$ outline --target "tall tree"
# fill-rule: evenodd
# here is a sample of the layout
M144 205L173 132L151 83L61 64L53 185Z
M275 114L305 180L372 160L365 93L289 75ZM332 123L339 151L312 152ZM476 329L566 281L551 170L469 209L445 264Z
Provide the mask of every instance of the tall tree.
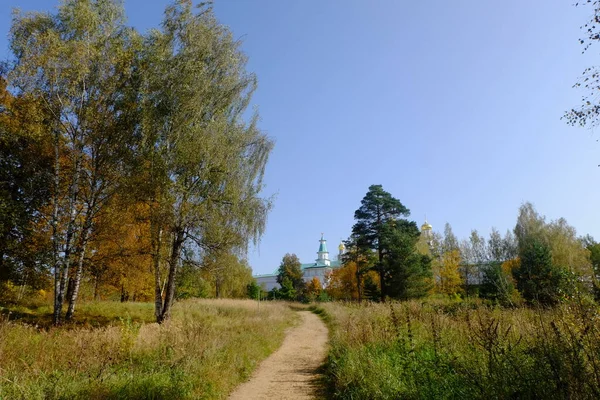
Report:
M53 208L50 217L53 241L55 286L54 322L59 323L69 279L74 281L69 292L66 319L70 319L73 314L83 271L84 259L95 219L116 190L131 149L136 140L135 125L137 92L135 88L137 80L136 56L139 46L138 35L124 24L125 20L122 4L116 0L65 0L54 15L41 13L15 14L10 34L10 45L15 59L8 79L16 93L31 95L41 99L49 116L48 130L54 144Z
M283 288L285 281L288 281L297 294L301 294L305 287L302 269L301 270L302 265L297 255L288 253L281 259L281 263L277 272L277 283L279 283Z
M389 278L389 270L384 259L390 254L390 237L394 229L392 223L397 220L402 216L410 216L410 211L400 201L384 190L381 185L371 185L367 193L361 202L361 206L355 213L354 217L356 221L352 229L352 234L357 237L357 247L364 249L369 249L376 252L378 258L373 268L379 273L381 293L380 296L383 302L388 295L388 291L387 287Z
M537 302L544 305L551 305L557 303L565 293L566 279L565 271L553 265L551 251L548 245L540 239L534 237L521 244L520 265L514 272L518 288L525 299L531 302Z
M443 252L450 252L455 250L460 251L459 241L453 232L451 225L447 222L444 227L444 236L442 245L443 249Z
M354 296L349 294L356 292L356 299L360 302L362 301L364 292L364 276L372 270L374 255L370 247L358 245L360 239L357 235L353 234L345 243L346 252L342 255L343 271L334 271L333 276L335 280L336 287L343 288L348 292L346 295L354 299ZM350 276L350 271L352 271L353 277ZM340 298L338 294L333 297ZM352 288L353 284L356 287Z
M416 298L425 296L432 287L433 282L431 268L431 258L418 252L416 247L419 240L420 233L415 222L403 219L399 219L391 222L390 232L385 239L385 245L389 249L389 253L385 260L389 284L388 291L388 295L394 298L403 299Z
M539 214L531 202L525 202L520 206L516 224L514 231L517 242L519 252L521 252L525 246L529 245L528 240L531 238L536 238L541 239L544 235L544 229L546 225L545 217Z
M249 240L258 240L263 231L270 202L260 197L263 173L273 143L257 127L257 114L246 122L244 115L256 85L256 77L245 71L246 58L228 29L217 22L210 8L204 7L195 15L191 0L179 0L167 8L161 30L152 31L146 41L143 56L144 73L143 92L144 121L142 130L145 143L143 173L147 181L145 196L151 207L151 223L153 263L155 274L155 315L159 323L169 317L175 293L176 276L186 242L203 249L225 249L244 253ZM168 257L162 257L164 247L168 249ZM167 268L166 276L161 276L165 263Z
M438 261L438 278L436 282L438 292L445 294L451 295L460 293L462 291L463 279L460 272L461 258L459 250L453 250L444 253Z
M463 264L462 269L466 293L470 294L474 285L481 282L481 277L480 273L486 260L486 243L484 238L475 230L472 230L468 240L462 240L460 247L460 252Z

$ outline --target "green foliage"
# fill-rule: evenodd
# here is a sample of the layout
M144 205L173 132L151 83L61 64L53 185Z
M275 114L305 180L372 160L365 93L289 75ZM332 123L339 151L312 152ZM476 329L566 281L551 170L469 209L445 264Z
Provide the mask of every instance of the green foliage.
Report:
M38 280L36 268L53 272L56 284L55 322L60 323L63 302L69 302L66 320L72 316L81 283L92 273L97 283L100 275L124 275L118 271L102 271L114 262L90 266L90 254L102 247L98 228L114 201L140 211L134 224L140 229L135 257L149 256L153 271L158 322L167 318L178 286L183 289L180 297L201 295L202 290L193 288L191 269L180 271L183 256L193 250L198 266L208 259L234 255L239 263L227 263L233 268L220 274L213 271L210 281L216 295L244 296L250 273L242 261L249 242L258 240L263 231L271 200L261 197L263 174L273 143L258 127L258 114L246 114L257 79L245 70L247 59L229 29L219 23L206 3L195 13L191 0L177 0L167 7L160 29L153 29L143 36L125 25L125 12L121 0L64 0L56 13L15 13L10 34L12 61L8 72L9 92L2 83L0 98L0 178L11 186L0 186L0 264L0 271L14 280L14 269L31 284ZM32 244L28 233L34 230L44 234ZM33 252L27 246L35 248L40 257L22 257Z
M587 248L590 252L590 260L592 265L593 271L593 290L596 301L600 301L600 243L597 243L592 239L590 243L587 244Z
M256 280L253 279L246 287L247 291L247 297L251 299L259 299L263 297L262 292L262 288L257 284Z
M160 282L156 283L157 322L167 318L174 294L174 282L183 248L187 245L201 250L197 256L203 256L205 252L241 254L246 250L249 241L257 241L263 232L270 201L260 196L263 186L262 178L273 143L257 126L258 114L253 114L248 121L244 114L256 87L256 77L245 70L247 59L228 28L218 23L211 9L205 5L194 14L192 2L180 0L167 7L161 31L154 30L147 36L144 51L140 54L144 64L142 100L143 117L141 126L145 145L142 150L141 175L147 177L141 196L153 206L150 219L156 258L153 263L158 276L163 262L158 256L162 247L167 247L168 283L164 300L160 295ZM162 230L173 232L174 238L169 242L160 242ZM221 281L226 275L215 278L215 296L220 296ZM240 295L245 295L245 282L237 288Z
M365 276L364 282L363 287L364 285L364 293L363 298L367 300L376 301L380 300L381 294L380 287L370 274Z
M331 299L328 294L327 291L323 290L322 289L316 299L319 302L326 302L331 301Z
M283 258L278 270L277 282L282 286L276 294L277 298L289 300L301 300L306 286L303 277L303 272L301 269L301 264L298 258L295 254L291 254L287 253Z
M481 297L499 302L500 304L508 306L518 304L519 302L519 296L513 281L512 270L508 270L504 268L502 262L494 261L483 266L482 283L480 290Z
M202 298L210 297L210 286L202 276L201 270L191 263L186 263L184 262L177 276L177 299Z
M419 254L416 249L420 234L415 222L410 222L402 219L393 222L388 236L387 236L389 252L385 261L387 270L389 274L389 294L391 298L403 299L416 298L425 296L432 288L433 277L431 269L431 257Z
M285 300L297 300L299 296L298 295L298 290L294 286L293 281L288 277L284 277L280 284L281 284L281 288L279 290L279 294L278 298Z
M547 305L553 305L557 303L565 296L572 293L572 289L568 271L562 268L553 265L551 252L549 246L536 238L529 240L521 246L520 265L514 272L517 283L518 290L527 301Z
M430 262L427 257L419 256L417 250L417 244L419 240L419 231L416 223L399 217L410 215L410 211L397 199L383 189L381 185L371 185L367 193L361 202L361 206L355 213L356 222L352 229L352 238L349 242L358 261L367 261L372 262L371 268L379 273L379 292L381 301L388 296L398 298L418 297L425 294L430 284ZM372 279L370 283L364 282L365 298L369 290L370 296L374 294L373 288L367 288L367 284L373 284ZM367 253L375 254L375 260L360 256ZM358 272L369 270L363 267Z
M45 115L38 101L28 96L13 96L6 88L6 81L0 76L0 281L10 280L44 289L48 284L48 271L44 267L50 262L51 254L50 242L43 237L43 225L43 211L50 199L50 183L52 172L51 146L46 137L41 132Z

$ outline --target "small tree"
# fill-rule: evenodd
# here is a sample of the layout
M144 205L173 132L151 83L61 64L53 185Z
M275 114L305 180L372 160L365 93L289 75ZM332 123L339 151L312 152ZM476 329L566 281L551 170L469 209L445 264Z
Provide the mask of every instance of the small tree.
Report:
M322 287L320 280L315 276L306 286L306 295L308 300L310 301L314 301L319 298L320 295L323 290Z
M389 272L389 282L388 293L390 297L401 299L405 299L425 296L431 288L432 283L431 260L429 256L420 254L416 248L420 234L415 222L399 219L390 223L389 232L386 236L389 241L385 246L389 248L389 253L386 259L386 268Z
M451 295L460 293L462 290L463 280L460 271L460 266L461 258L458 250L454 250L443 253L441 260L437 260L438 266L438 270L437 291L444 294Z
M247 286L247 296L251 299L258 299L260 295L261 298L262 291L261 287L257 284L256 280L252 280Z
M519 267L520 263L519 259L512 259L502 263L498 261L494 261L487 264L483 269L483 276L481 289L480 293L483 297L494 300L506 305L513 304L520 299L519 294L516 289L513 275L513 271Z
M388 294L387 287L390 274L389 270L386 268L389 264L385 262L390 250L390 227L392 222L399 221L400 217L410 215L410 211L400 201L384 190L381 185L371 185L367 193L361 201L361 207L355 211L354 217L356 222L352 229L352 234L356 241L357 247L363 251L368 250L377 253L377 259L372 268L377 271L379 275L380 293L380 299L384 302Z
M303 279L303 273L301 269L301 264L298 258L295 254L291 254L287 253L283 258L278 270L277 281L281 286L280 293L282 297L290 300L299 299L304 292L305 287L305 283Z
M517 287L525 299L529 302L536 302L543 305L552 305L557 303L561 297L569 292L568 285L568 274L566 270L554 266L552 262L552 255L549 246L539 239L533 238L522 245L520 259L520 266L514 272L517 283Z

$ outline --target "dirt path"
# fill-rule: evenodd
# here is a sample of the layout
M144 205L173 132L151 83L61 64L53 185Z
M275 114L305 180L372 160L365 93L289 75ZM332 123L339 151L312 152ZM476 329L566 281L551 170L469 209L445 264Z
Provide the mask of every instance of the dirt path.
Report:
M324 323L314 314L308 311L300 311L303 320L300 325L291 329L287 334L281 347L265 360L261 364L248 382L244 383L237 388L230 397L230 400L265 399L314 399L318 386L316 381L319 377L317 370L322 364L326 356L326 345L328 338L328 331Z

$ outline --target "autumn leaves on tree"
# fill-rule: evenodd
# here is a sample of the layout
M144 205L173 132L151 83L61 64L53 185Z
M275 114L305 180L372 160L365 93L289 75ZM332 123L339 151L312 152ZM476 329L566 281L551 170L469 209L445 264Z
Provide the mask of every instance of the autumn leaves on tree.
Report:
M260 238L270 202L260 197L262 175L273 143L256 127L257 114L248 119L243 117L257 83L255 77L245 71L246 59L228 29L218 23L207 6L193 14L191 1L181 0L167 8L161 30L152 30L145 37L126 25L122 3L114 1L68 1L62 3L57 14L15 13L9 40L14 57L7 74L10 91L3 90L2 135L2 164L26 163L41 171L38 181L6 171L18 185L34 186L30 202L20 198L7 205L16 211L11 221L3 221L2 229L19 229L34 242L31 226L39 224L46 236L36 240L47 255L45 263L54 276L54 322L61 322L64 302L68 305L64 319L72 319L83 278L94 280L96 297L104 281L119 286L123 297L154 295L158 323L169 317L174 298L177 274L182 262L200 267L204 259L216 254L228 254L243 259L248 241ZM27 150L39 148L37 162L26 162L33 154L14 152L19 142L30 141ZM7 254L14 250L2 240L0 251ZM28 207L24 218L18 217L19 208ZM29 108L26 119L22 117L23 106Z

